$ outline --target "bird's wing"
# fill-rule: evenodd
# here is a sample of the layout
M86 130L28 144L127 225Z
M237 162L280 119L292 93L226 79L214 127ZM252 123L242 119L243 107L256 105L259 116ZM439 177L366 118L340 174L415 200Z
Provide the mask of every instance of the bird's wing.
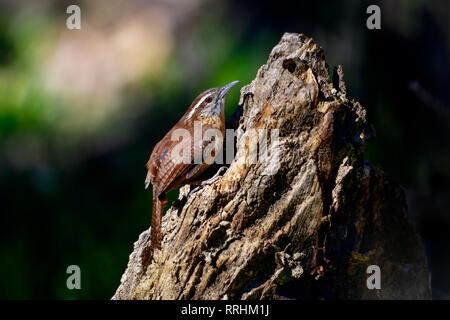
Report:
M169 189L175 188L186 180L186 174L197 167L199 165L194 163L194 154L197 147L197 152L202 152L203 147L201 141L195 146L192 139L184 139L176 141L171 141L171 131L155 147L147 164L148 171L146 181L146 185L151 182L156 187L157 196Z

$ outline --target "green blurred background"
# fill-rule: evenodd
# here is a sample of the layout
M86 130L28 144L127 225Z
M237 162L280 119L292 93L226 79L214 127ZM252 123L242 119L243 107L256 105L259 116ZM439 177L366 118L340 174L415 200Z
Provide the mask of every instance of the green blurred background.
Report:
M256 2L199 0L122 1L110 0L81 1L0 1L0 203L1 207L0 260L0 299L108 299L114 294L138 235L150 225L151 193L144 190L145 164L154 145L181 116L198 93L210 87L219 86L237 79L244 85L250 82L284 32L299 32L313 37L324 49L330 68L341 63L351 94L368 108L369 116L377 131L377 138L367 144L367 159L374 165L378 165L407 189L410 214L424 243L432 274L433 298L450 298L450 89L450 3L444 0L353 1L260 1ZM382 15L382 30L366 29L366 7L371 4L380 5ZM66 9L71 3L81 6L82 30L68 30ZM82 290L68 290L66 268L73 263L81 268ZM233 89L228 96L226 112L229 117L237 104L240 92Z

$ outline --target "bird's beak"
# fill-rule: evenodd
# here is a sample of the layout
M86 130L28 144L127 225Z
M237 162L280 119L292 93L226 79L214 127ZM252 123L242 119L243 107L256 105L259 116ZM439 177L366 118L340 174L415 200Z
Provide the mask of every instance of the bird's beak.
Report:
M238 81L234 81L220 88L220 98L223 98L230 89L234 86L240 82Z

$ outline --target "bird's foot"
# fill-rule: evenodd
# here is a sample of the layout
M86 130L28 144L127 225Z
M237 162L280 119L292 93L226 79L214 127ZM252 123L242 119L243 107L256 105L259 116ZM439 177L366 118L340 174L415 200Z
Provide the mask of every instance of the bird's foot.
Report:
M219 180L223 177L222 172L227 171L225 170L229 168L225 166L221 166L223 167L220 167L216 174L212 177L206 180L200 181L195 181L190 183L191 187L192 185L196 186L195 188L191 190L187 196L188 199L193 193L194 193L198 191L204 187L204 186L212 184Z
M203 187L201 186L196 186L194 189L190 190L190 191L187 196L187 198L188 200L190 196L201 189Z
M221 166L215 175L209 179L202 181L200 185L202 186L209 185L221 179L223 176L221 173L227 170L229 168L225 166Z

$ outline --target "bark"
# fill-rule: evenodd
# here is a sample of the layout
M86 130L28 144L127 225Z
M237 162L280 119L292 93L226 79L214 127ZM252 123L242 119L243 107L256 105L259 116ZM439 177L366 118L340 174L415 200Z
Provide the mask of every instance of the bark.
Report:
M364 141L373 135L373 130L367 121L365 107L348 96L341 67L336 68L331 82L323 51L310 37L287 33L273 49L266 64L261 67L252 83L242 88L240 104L228 125L243 130L237 139L236 156L221 180L186 198L189 186L182 187L179 198L164 216L162 250L148 251L148 231L143 232L136 243L120 285L112 299L330 299L340 298L363 299L417 299L430 298L429 276L423 249L409 219L403 189L380 170L372 168L364 159ZM270 161L259 161L255 164L242 163L252 145L244 135L254 128L279 129L279 150L269 150ZM371 265L379 266L381 273L381 289L368 290L366 268ZM275 174L266 174L277 167L277 155L280 165Z

